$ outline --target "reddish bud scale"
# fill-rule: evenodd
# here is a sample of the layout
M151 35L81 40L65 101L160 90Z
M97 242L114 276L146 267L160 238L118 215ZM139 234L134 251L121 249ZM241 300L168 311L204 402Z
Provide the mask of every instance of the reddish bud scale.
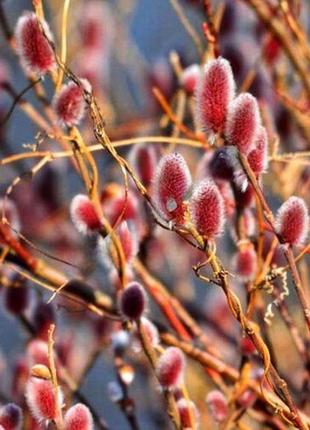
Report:
M282 205L279 209L276 216L276 220L275 224L276 230L281 239L281 242L286 244L293 245L302 245L304 242L307 236L309 228L309 219L308 210L306 205L303 199L293 196L285 202Z
M83 234L91 234L98 231L102 226L100 219L93 204L90 199L86 195L78 194L73 199L71 203L70 211L72 220L76 227L78 231Z
M210 409L211 414L215 421L220 423L224 421L226 418L228 414L228 405L226 397L225 397L221 391L217 390L212 390L214 391L209 392L207 396L206 401Z
M54 393L54 386L50 381L36 378L32 376L27 383L25 395L28 406L32 414L38 421L47 420L52 420L56 418L57 414L57 405Z
M59 92L54 96L53 103L53 107L60 125L70 127L78 125L83 118L86 110L86 103L84 97L83 88L82 88L74 82L70 82L67 84L63 85Z
M155 151L153 146L147 145L135 145L130 152L129 157L129 161L132 166L145 186L149 186L153 179L156 167L157 159Z
M253 247L254 246L249 246L245 248L238 251L235 257L235 270L236 272L242 280L247 281L252 280L255 276L256 271L257 267L257 256Z
M181 82L184 89L188 94L192 94L196 90L200 77L201 73L200 66L197 64L192 64L183 70L181 77Z
M22 426L23 415L22 412L21 408L13 403L9 403L1 408L0 413L0 430L1 430L1 426L4 430L21 430Z
M253 171L257 176L261 174L266 170L268 163L268 139L266 129L262 126L260 126L256 137L255 144L255 148L249 153L248 157L248 161L250 166Z
M155 198L159 208L163 213L166 216L170 219L179 222L183 222L184 212L184 206L183 201L191 185L191 176L187 165L183 157L179 153L174 153L162 157L156 171L153 191L154 189Z
M139 320L143 314L146 306L146 295L145 291L141 285L136 282L131 282L125 289L121 291L119 299L119 307L122 314L127 318L131 320Z
M176 388L182 384L184 376L185 366L185 358L182 351L178 348L174 347L168 347L160 357L157 363L156 371L159 382L164 389L172 389Z
M248 155L250 151L254 148L256 136L260 125L260 117L258 105L256 100L250 93L242 93L230 104L228 112L225 133L228 143L237 147L241 153Z
M94 426L92 416L89 410L84 404L78 403L70 408L65 415L64 422L64 430L93 430Z
M192 221L199 233L207 239L212 239L221 234L224 224L225 219L224 217L225 211L223 199L217 186L212 180L207 179L200 182L194 190L193 194L190 200L190 212Z
M54 53L48 39L52 40L52 36L46 22L44 21L39 22L35 14L31 12L25 12L18 20L15 30L15 33L17 52L20 58L21 64L26 73L30 74L34 73L40 76L45 74L45 73L54 69L56 65ZM43 28L44 34L42 31Z
M229 104L234 97L235 91L235 84L232 72L231 67L228 61L222 58L218 58L207 63L204 69L203 73L197 86L196 97L196 118L199 126L209 132L217 133L222 132L224 128Z

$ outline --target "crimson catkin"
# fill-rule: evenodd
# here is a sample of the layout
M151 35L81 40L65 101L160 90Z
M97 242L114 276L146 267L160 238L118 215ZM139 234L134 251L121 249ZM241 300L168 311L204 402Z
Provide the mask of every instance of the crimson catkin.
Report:
M78 403L70 408L65 414L64 423L64 430L93 430L94 426L92 416L88 408L84 404Z
M248 154L248 161L250 166L253 171L257 176L263 173L267 169L268 161L268 141L267 132L264 126L260 126L256 136L255 145L254 149Z
M52 48L48 40L53 40L48 24L44 20L39 21L35 13L27 11L18 19L15 30L15 35L17 52L19 56L21 64L27 74L35 74L41 76L54 69L56 65L54 53Z
M168 347L160 357L157 363L156 371L158 379L161 385L165 389L171 389L176 388L182 384L184 376L185 366L185 358L183 352L179 348L175 347Z
M208 393L206 400L213 418L217 422L221 423L225 420L228 414L228 405L227 400L223 393L221 391L217 390L213 390Z
M196 95L196 117L198 126L210 133L221 133L224 129L228 107L231 101L233 100L235 92L235 84L231 67L228 61L222 58L218 58L210 61L205 66L202 74L197 86Z
M100 219L92 202L87 195L77 194L73 199L71 203L70 210L71 218L77 230L84 234L90 234L95 232L99 230L102 225Z
M287 201L282 204L277 213L275 226L277 232L280 237L282 243L293 245L302 245L304 242L307 236L309 228L309 220L308 209L303 199L298 197L292 196Z
M40 379L35 377L31 377L28 381L26 385L26 389L25 394L27 403L30 410L32 414L36 419L40 421L47 420L54 420L57 415L57 402L62 403L62 395L59 389L58 399L55 398L55 394L54 387L51 381L47 380Z
M260 125L260 115L257 100L250 93L242 93L230 104L228 112L225 130L225 135L228 143L237 147L239 151L246 155L254 148L256 136Z
M83 88L79 85L74 82L69 82L61 87L60 91L54 96L53 103L53 108L56 114L58 121L60 125L70 127L78 125L83 118L86 110L86 103L84 99L84 95ZM85 86L86 84L89 88L89 85L86 80Z
M210 179L205 179L198 184L194 191L189 203L190 207L190 212L192 221L198 232L207 239L213 239L222 233L225 220L225 209L222 196L216 184Z
M160 211L168 218L180 222L183 220L184 212L183 202L187 193L191 185L191 174L185 161L181 154L177 153L173 153L162 157L158 166L157 167L153 186L153 190L156 202Z

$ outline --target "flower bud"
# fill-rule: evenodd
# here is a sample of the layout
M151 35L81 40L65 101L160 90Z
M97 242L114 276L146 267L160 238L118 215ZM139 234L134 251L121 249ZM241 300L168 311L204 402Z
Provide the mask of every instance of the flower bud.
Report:
M119 218L123 221L131 220L135 221L141 216L141 212L139 209L139 203L137 198L135 194L129 189L127 195L125 193L125 189L116 184L112 183L107 186L101 193L101 201L104 211L110 222L113 226Z
M61 126L66 126L70 127L75 126L79 124L83 118L86 110L86 103L84 97L83 88L72 81L62 86L59 92L54 97L52 104L57 117L57 119ZM91 86L86 80L86 85ZM84 80L81 80L82 86Z
M185 358L183 352L179 348L175 347L168 347L160 357L157 363L156 370L157 375L159 382L164 389L172 389L176 388L182 384L184 376L185 368Z
M181 398L177 401L176 406L177 408L179 413L182 426L182 428L187 429L192 429L191 415L192 416L194 417L196 422L199 420L199 414L195 404L191 401L186 400L188 399L182 398ZM198 429L198 426L195 426L194 430Z
M209 392L207 396L206 401L209 407L211 414L215 421L220 423L224 421L226 418L228 414L228 405L226 397L225 397L221 391L217 390L212 390L214 391Z
M211 179L205 179L198 184L194 191L190 201L190 212L192 221L199 233L207 239L212 239L219 235L223 229L225 219L224 215L225 211L223 199L216 184Z
M222 148L215 151L214 152L212 157L209 163L209 169L211 174L213 178L218 179L230 181L233 179L234 173L234 163L230 154L227 148Z
M79 232L85 235L92 234L100 229L102 226L100 219L92 202L86 195L78 194L73 199L71 203L70 212L72 220L75 226Z
M143 328L144 332L148 338L149 341L153 347L157 346L160 342L159 333L157 328L148 318L144 317L142 317L141 320L141 324Z
M170 219L179 222L183 222L184 212L184 208L183 201L191 185L191 175L187 165L181 154L174 153L162 157L157 168L154 183L154 187L155 199L159 208L163 213L166 216Z
M277 233L281 237L281 242L286 244L293 245L302 245L307 237L309 228L309 219L308 210L306 205L303 199L293 196L284 202L277 212L275 225Z
M250 93L241 93L236 99L232 101L229 107L226 124L225 133L227 140L230 145L234 145L238 148L240 152L246 155L254 148L256 136L259 129L260 121L260 116L257 101Z
M267 169L268 161L268 139L266 129L262 126L260 126L256 137L255 144L255 148L249 153L248 157L248 161L250 166L252 170L257 176L263 173Z
M121 291L119 299L119 307L122 314L127 318L131 320L139 320L145 310L146 306L146 295L145 291L141 285L137 282L131 282L125 289Z
M23 415L22 411L20 407L13 403L9 403L1 408L0 411L0 428L1 430L1 425L4 430L21 430L22 427Z
M55 323L56 319L55 311L54 307L52 303L46 303L39 301L36 305L33 311L33 324L36 331L36 335L42 339L47 340L48 338L48 333L51 324Z
M255 276L256 272L257 264L257 256L254 249L252 245L240 250L239 249L235 257L235 270L241 279L245 281L253 280Z
M5 290L4 299L5 308L11 313L16 315L21 314L25 311L29 302L29 290L27 287L26 282L16 279L16 281L9 287Z
M27 74L35 74L41 76L45 74L45 73L54 69L56 65L54 53L48 39L53 40L48 24L44 21L39 21L35 14L36 13L26 11L18 20L15 29L16 47L22 66Z
M38 421L49 420L54 420L57 415L57 403L55 398L54 387L51 381L46 380L33 377L31 377L28 381L26 385L26 389L25 393L27 404L32 414ZM62 400L62 394L59 388L59 398L58 400L61 404Z
M123 221L119 226L117 230L117 233L119 237L124 253L127 263L131 263L136 256L138 252L138 240L137 235L134 228L130 230L126 221Z
M243 337L240 342L240 346L241 352L243 355L249 356L255 353L256 352L256 348L254 344L250 338L248 337Z
M65 414L64 423L64 430L93 430L94 426L92 416L89 409L84 404L78 403L70 408Z
M156 167L157 160L156 153L154 147L148 144L144 145L143 143L139 145L134 145L129 154L129 161L132 166L140 179L144 185L148 187L153 179Z
M30 366L37 365L37 364L42 365L49 366L48 351L48 344L42 340L38 339L33 339L28 343L26 351L27 358L29 361Z
M200 66L197 64L192 64L183 70L181 77L181 83L184 89L188 94L192 94L196 90L200 77L201 73Z
M242 187L240 188L237 184L234 188L234 194L236 205L239 211L242 211L251 206L254 200L255 193L254 192L252 185L248 184L247 184L245 189L242 189Z
M237 402L240 406L247 409L253 407L251 406L255 403L257 396L254 392L249 389L247 390L246 390L238 397Z
M231 67L228 61L222 58L218 58L208 62L205 67L203 73L197 86L196 95L196 116L198 125L210 133L219 133L223 131L225 124L229 104L234 97L235 89L235 84L232 72Z

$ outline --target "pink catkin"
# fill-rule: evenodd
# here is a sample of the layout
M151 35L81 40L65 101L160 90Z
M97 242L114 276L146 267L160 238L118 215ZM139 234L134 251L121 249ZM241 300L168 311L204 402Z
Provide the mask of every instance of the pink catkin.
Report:
M207 63L197 86L196 95L196 117L198 125L207 132L218 133L222 132L224 129L229 103L233 100L235 92L235 84L231 67L228 61L222 58L218 58Z
M84 404L78 403L70 408L65 415L64 422L64 430L93 430L94 426L92 416L89 410Z
M302 245L304 242L307 236L309 228L309 220L308 209L303 199L298 197L292 196L285 202L282 205L279 209L276 216L276 220L275 224L276 230L281 239L282 243L293 245Z
M16 25L15 32L16 44L17 52L20 58L21 64L27 74L35 74L41 76L54 69L56 65L54 53L48 39L52 40L52 36L47 23L44 21L39 22L37 16L32 12L25 12L18 20ZM43 27L44 34L42 31Z
M200 66L197 64L192 64L183 70L181 77L181 82L183 87L188 94L191 94L195 92L198 83L200 78L201 72Z
M257 256L253 246L250 246L238 251L235 257L235 270L241 279L245 281L252 280L255 276L257 265Z
M1 426L2 426L4 430L21 430L22 426L23 416L21 408L13 403L9 403L1 408L0 413L0 430L1 430Z
M222 196L216 184L211 179L202 180L195 189L190 200L190 212L192 221L199 233L207 239L213 239L222 233L225 220L225 209Z
M79 231L83 234L90 234L100 230L102 225L99 217L93 204L89 198L85 195L79 194L74 197L71 203L70 210L71 217L73 222L77 229Z
M37 378L31 377L28 381L26 385L26 390L25 394L27 403L30 410L32 414L36 419L40 421L45 420L52 420L56 418L57 412L57 407L54 390L54 386L50 381ZM61 399L61 395L59 399Z
M250 151L254 148L256 136L260 125L260 117L258 105L256 100L250 93L242 93L230 104L228 112L226 125L225 129L225 133L228 143L237 147L241 153L248 155Z
M58 121L62 126L66 126L71 127L79 124L81 120L82 120L86 110L86 103L83 94L83 90L80 86L73 82L69 82L68 84L63 85L58 94L56 94L53 100L53 107L57 117Z
M145 186L149 186L153 179L156 167L157 160L156 153L154 147L147 145L142 144L140 145L134 145L129 155L129 161L132 166Z
M133 259L134 259L138 252L138 241L137 234L133 231L130 230L126 221L125 221L120 224L120 225L117 230L117 233L119 237L124 253L127 263L131 263Z
M153 185L153 190L155 195L155 199L160 210L167 218L181 222L183 221L184 213L184 208L183 201L191 185L191 176L187 165L183 157L179 153L174 153L162 157L156 171L155 179Z
M206 401L210 409L211 414L215 421L220 422L218 423L223 422L226 418L228 414L228 407L227 400L223 393L221 391L217 390L212 390L214 391L209 392L207 396Z
M176 406L178 410L183 428L188 429L192 428L191 416L192 417L194 418L196 423L199 421L199 413L197 409L195 404L191 401L186 400L188 399L182 398L181 398L177 401ZM196 430L198 427L197 424L193 430Z
M266 129L262 126L260 126L256 137L255 144L255 148L249 153L248 157L248 161L250 166L253 171L257 176L263 173L267 169L268 163L268 139Z
M146 336L147 336L149 341L153 347L159 345L160 341L159 333L156 326L147 318L146 317L142 317L141 319L141 323L144 330Z
M184 376L185 366L185 358L183 352L179 348L173 347L168 347L160 357L157 363L157 367L156 371L159 382L164 389L172 389L176 388L182 384Z

